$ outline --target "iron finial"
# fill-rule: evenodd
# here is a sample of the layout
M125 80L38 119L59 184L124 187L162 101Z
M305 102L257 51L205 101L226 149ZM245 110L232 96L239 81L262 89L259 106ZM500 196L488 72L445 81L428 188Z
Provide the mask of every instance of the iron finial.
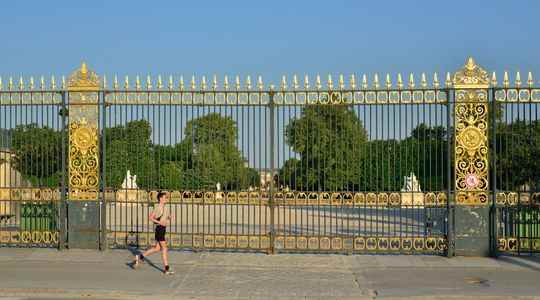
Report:
M264 88L264 86L262 76L259 75L258 78L258 83L257 83L259 90L263 90Z
M491 80L491 84L494 88L495 87L498 85L497 79L496 72L493 72L492 75Z
M202 90L206 90L207 84L206 80L206 76L203 75L202 77L201 84L201 88Z
M215 73L213 76L213 81L212 88L213 90L217 90L218 86L218 83L217 76Z
M422 88L427 88L428 85L427 82L426 74L423 72L421 75L421 84Z
M192 75L190 85L191 90L195 90L196 88L196 84L195 75Z
M365 74L363 74L362 79L362 89L367 89L368 87L367 75Z
M141 89L141 84L139 75L137 75L136 78L136 89L139 90Z
M508 87L510 83L509 82L509 76L507 71L505 71L504 74L503 81L503 85L504 87Z
M516 76L515 83L516 87L520 87L522 83L520 73L519 71L516 72Z
M328 77L327 81L327 85L328 89L331 89L329 90L333 89L333 83L331 74L329 74Z
M392 85L390 74L387 73L386 76L386 88L389 89L393 86Z
M409 78L409 84L408 84L411 89L413 89L415 86L414 78L414 74L412 73L410 73Z

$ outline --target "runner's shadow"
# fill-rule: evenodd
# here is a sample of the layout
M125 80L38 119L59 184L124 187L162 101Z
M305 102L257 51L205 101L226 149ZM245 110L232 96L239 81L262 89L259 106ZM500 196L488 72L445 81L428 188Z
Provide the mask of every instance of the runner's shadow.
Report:
M161 268L146 257L145 257L144 261L141 266L148 265L161 272L164 272L165 270ZM131 253L133 257L134 256L138 254L139 254L143 253L136 248L132 247L128 247L128 249ZM126 262L126 266L130 267L130 268L135 270L134 261L132 261L127 263Z

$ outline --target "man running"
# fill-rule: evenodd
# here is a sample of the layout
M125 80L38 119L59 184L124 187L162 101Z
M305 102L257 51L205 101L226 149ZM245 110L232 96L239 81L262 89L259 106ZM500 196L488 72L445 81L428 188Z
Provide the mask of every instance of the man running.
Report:
M145 257L150 255L161 251L163 263L165 268L164 273L168 275L175 274L170 268L168 261L168 250L166 238L166 228L171 220L166 204L169 199L169 194L165 192L159 192L157 196L158 204L148 218L155 224L155 236L156 244L151 248L142 254L135 255L134 268L138 267L144 261Z

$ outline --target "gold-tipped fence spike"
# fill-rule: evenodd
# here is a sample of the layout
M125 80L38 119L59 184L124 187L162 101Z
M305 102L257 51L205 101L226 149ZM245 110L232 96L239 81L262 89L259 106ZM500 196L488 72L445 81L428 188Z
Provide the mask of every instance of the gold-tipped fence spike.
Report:
M158 82L157 87L158 89L162 89L163 88L163 84L162 77L161 75L158 75Z
M229 89L229 82L228 77L226 74L224 77L224 89L227 90Z
M169 75L168 88L169 90L173 90L174 89L174 85L173 76L171 75Z
M262 76L259 75L258 77L258 81L257 83L259 90L263 90L264 89L264 85L263 81Z
M498 84L497 79L496 72L494 72L492 73L491 82L491 86L496 87Z
M118 90L119 85L118 84L118 80L117 75L114 75L113 84L113 88L114 90Z
M534 85L534 81L533 77L532 72L528 72L528 76L527 83L529 87L532 87Z
M317 74L316 79L316 86L317 90L320 90L322 88L321 79L319 74Z
M152 89L152 83L150 75L148 75L147 78L146 82L147 88L148 89Z
M129 81L129 76L126 75L124 81L124 88L125 90L129 90L130 86Z
M379 89L380 85L379 81L379 77L377 73L375 73L374 76L374 85L375 89Z
M296 74L294 74L293 77L293 87L294 89L298 89L299 88L299 84L298 79Z
M64 91L67 87L65 76L63 76L61 77L62 85L62 89L64 89Z
M55 77L54 74L51 78L51 89L54 90L56 89L56 84ZM11 78L10 79L11 81Z
M206 90L207 87L206 76L202 76L201 84L201 88L202 90Z
M2 78L0 75L0 92L3 88L3 85Z
M413 72L412 74L411 72L409 76L409 81L408 85L411 89L415 87L414 76Z
M141 88L140 76L138 74L136 77L136 89L138 90L142 89Z
M9 91L13 90L13 78L11 77L9 77L8 84L8 90L11 90Z
M304 86L306 90L310 88L309 78L307 74L304 77Z
M402 75L401 73L398 73L397 83L398 89L402 89L404 86Z
M367 89L368 87L367 75L365 74L363 74L362 79L362 89Z
M44 76L41 76L40 79L40 88L41 90L45 90L45 81Z
M249 90L253 89L252 88L252 84L250 75L247 75L246 82L246 88Z
M339 87L340 89L344 89L345 87L344 77L343 74L340 74L339 77Z
M192 75L190 83L190 86L191 90L195 90L196 88L196 84L195 75Z
M183 76L180 76L179 83L179 89L183 91L184 89L185 91L185 85Z
M107 89L107 80L106 75L103 75L102 79L102 83L103 89Z
M22 75L19 79L19 90L24 90L24 81L22 77Z
M329 90L333 89L333 82L331 74L329 74L328 77L327 81L327 85L328 89L331 89Z
M282 90L286 90L287 88L287 82L286 77L284 74L282 77L281 84L281 88Z
M509 76L507 71L504 72L503 81L503 85L504 87L508 87L510 83L509 80Z
M356 78L355 74L351 74L350 79L350 85L351 89L356 89Z
M30 78L30 81L29 86L30 90L34 90L35 85L34 84L34 79L32 75Z
M516 72L516 76L515 83L516 87L520 87L522 83L520 73L519 71Z
M235 80L235 86L236 90L240 90L241 88L240 78L239 75L236 75Z
M426 74L424 73L422 73L421 76L421 87L423 88L427 88L428 85L427 82Z
M392 85L390 74L387 73L386 76L386 88L389 89L393 86Z
M217 75L215 74L214 73L213 78L212 89L215 90L217 90L218 86L218 84Z
M433 84L434 88L438 89L440 87L440 83L438 78L438 74L435 72L433 76Z
M447 87L451 87L452 85L452 81L451 76L449 72L446 73L445 86Z

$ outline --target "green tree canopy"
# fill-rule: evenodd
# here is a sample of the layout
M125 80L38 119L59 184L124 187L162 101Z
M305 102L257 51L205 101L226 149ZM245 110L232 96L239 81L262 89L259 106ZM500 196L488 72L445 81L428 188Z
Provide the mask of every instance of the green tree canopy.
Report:
M285 141L300 157L300 161L285 162L287 169L282 171L279 180L281 184L286 184L298 190L349 190L357 188L363 177L360 171L360 165L362 158L362 147L368 138L361 122L353 111L346 107L336 106L321 107L317 106L308 106L303 108L300 118L292 120L285 129ZM295 167L295 171L290 170L291 166Z
M67 135L48 127L39 127L37 124L18 125L11 131L11 146L15 152L14 167L28 180L35 186L59 186L61 182L62 162L62 141L67 142Z

